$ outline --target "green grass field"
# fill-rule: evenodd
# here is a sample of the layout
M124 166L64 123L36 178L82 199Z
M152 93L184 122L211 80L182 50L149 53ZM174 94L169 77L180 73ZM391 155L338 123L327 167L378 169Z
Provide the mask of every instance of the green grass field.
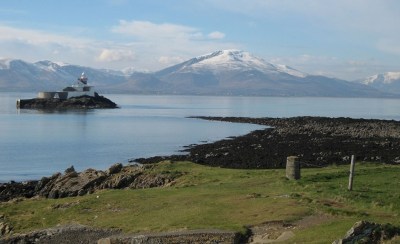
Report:
M184 175L177 179L176 184L170 187L135 190L105 190L81 197L58 199L46 199L40 198L0 203L0 211L14 228L14 232L23 232L50 227L60 224L78 223L98 227L110 227L122 229L125 233L152 232L191 229L223 229L245 232L245 226L261 224L269 221L280 220L292 223L312 215L326 217L324 221L308 227L294 229L295 236L288 242L311 242L330 243L334 240L343 236L355 222L362 219L382 223L389 223L400 226L400 166L363 163L357 163L353 191L347 191L349 166L335 166L313 169L302 169L302 178L296 182L285 179L285 169L259 170L244 170L215 168L197 165L189 162L162 162L151 168L153 172L183 173Z

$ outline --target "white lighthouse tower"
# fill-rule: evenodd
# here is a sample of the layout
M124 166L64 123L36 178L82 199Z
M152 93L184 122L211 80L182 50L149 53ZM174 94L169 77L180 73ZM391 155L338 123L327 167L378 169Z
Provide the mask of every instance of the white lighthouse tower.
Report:
M72 85L71 87L67 87L62 90L68 92L68 94L67 98L82 96L86 95L89 96L95 96L93 86L91 86L87 85L88 81L88 79L84 72L83 72L79 78L77 79L77 83Z

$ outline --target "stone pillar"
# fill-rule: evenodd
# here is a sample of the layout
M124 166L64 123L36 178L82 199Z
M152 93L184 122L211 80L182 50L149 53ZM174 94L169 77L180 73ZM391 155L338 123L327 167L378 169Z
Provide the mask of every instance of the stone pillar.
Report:
M300 162L297 156L289 156L288 158L287 156L286 169L286 178L288 178L290 180L297 180L301 178L300 173Z

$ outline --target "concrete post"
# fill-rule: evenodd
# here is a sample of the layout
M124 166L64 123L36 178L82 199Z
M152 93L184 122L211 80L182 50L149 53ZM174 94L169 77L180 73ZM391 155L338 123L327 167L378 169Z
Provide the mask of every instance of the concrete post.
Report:
M288 178L290 180L297 180L301 178L300 169L300 162L297 156L289 156L288 158L287 156L286 169L286 178Z

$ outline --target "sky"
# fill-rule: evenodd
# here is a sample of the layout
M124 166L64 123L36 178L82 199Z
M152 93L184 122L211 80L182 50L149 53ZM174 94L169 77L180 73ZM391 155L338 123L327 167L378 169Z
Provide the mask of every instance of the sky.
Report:
M49 0L16 0L0 2L0 58L21 59L30 62L47 60L92 67L118 70L131 69L139 71L156 71L192 58L219 50L230 49L237 49L249 52L274 64L284 64L309 74L322 75L349 80L359 79L379 73L400 71L400 1L396 0L226 0Z

